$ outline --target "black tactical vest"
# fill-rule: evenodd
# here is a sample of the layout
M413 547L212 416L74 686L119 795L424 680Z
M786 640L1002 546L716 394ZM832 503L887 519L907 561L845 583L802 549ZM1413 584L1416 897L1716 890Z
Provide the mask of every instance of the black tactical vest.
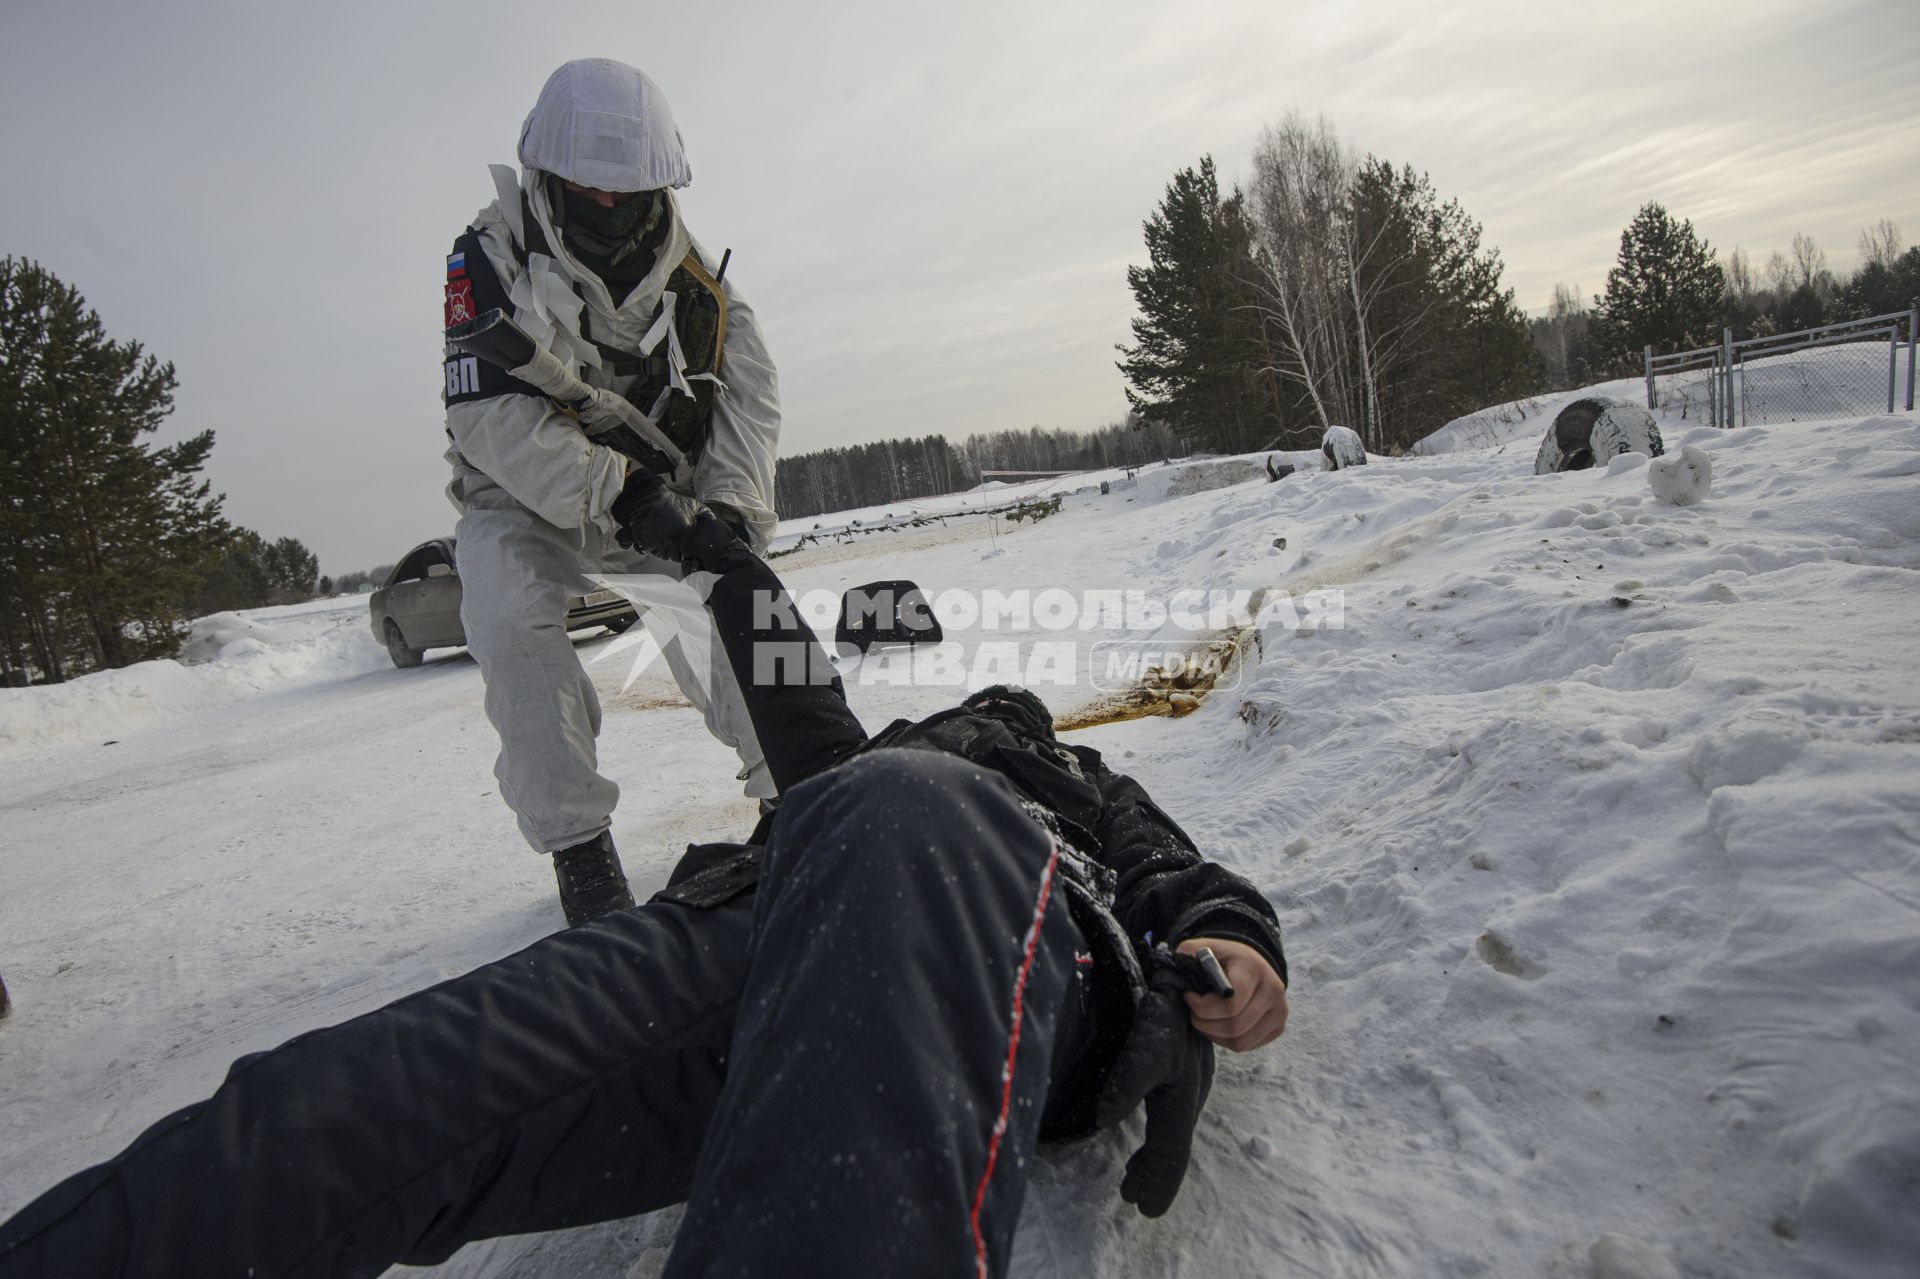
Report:
M684 362L684 376L692 394L671 387L671 372L664 341L652 356L641 356L600 342L592 332L590 307L581 307L582 335L600 352L604 368L616 378L637 377L624 393L628 400L649 415L692 464L698 460L710 436L716 382L700 375L721 376L727 314L726 294L720 281L706 269L696 252L690 251L667 279L663 292L674 295L674 322ZM525 192L522 193L522 221L528 243L512 242L521 269L525 271L532 251L554 256Z

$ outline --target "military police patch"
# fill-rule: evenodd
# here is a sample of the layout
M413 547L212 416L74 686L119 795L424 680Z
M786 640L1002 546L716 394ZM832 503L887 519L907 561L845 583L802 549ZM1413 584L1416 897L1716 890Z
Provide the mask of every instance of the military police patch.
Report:
M475 232L470 229L456 240L446 262L445 324L448 328L474 319L492 308L510 309L512 305ZM443 364L446 401L449 405L480 401L507 394L540 396L539 390L515 379L489 362L449 350Z
M445 296L445 327L450 328L457 324L472 320L476 317L472 280L464 278L449 278L446 283Z

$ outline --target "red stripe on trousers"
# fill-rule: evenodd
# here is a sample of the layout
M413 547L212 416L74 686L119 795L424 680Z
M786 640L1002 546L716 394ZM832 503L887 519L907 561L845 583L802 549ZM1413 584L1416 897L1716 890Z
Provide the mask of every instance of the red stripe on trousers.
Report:
M1050 853L1041 878L1033 916L1025 940L1023 957L1013 989L1008 1048L1003 1066L1002 1094L987 1153L986 1165L976 1187L970 1218L976 1258L976 1273L983 1279L987 1276L987 1260L979 1220L984 1198L1006 1127L1010 1109L1015 1060L1021 1032L1024 991L1030 973L1059 855L1059 845L1049 835Z

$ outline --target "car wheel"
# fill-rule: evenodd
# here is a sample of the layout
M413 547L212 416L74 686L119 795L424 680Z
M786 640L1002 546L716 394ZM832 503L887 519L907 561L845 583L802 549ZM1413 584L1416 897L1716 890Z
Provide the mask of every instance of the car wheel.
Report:
M634 612L604 621L603 625L608 632L615 635L620 635L629 629L638 619Z
M388 618L384 629L386 648L394 665L398 668L405 669L419 666L423 659L423 650L408 646L398 625L394 620Z

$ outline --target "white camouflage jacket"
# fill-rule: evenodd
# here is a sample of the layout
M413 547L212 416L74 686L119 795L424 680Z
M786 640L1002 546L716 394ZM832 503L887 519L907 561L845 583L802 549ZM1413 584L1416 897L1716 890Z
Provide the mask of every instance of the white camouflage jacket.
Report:
M594 343L582 336L582 313L594 340L619 351L679 359L678 339L656 328L665 282L691 249L712 274L721 264L688 233L671 191L666 192L674 224L650 274L617 304L597 274L574 259L555 230L537 171L526 170L526 201L514 169L497 164L491 168L499 198L480 212L448 263L448 325L498 305L589 384L625 394L639 378L609 373ZM505 376L449 353L446 373L448 460L455 470L447 494L458 510L488 480L548 522L572 530L595 522L610 534L615 527L609 509L623 486L629 462L624 455L588 439L571 418ZM726 504L745 515L754 549L763 553L775 530L774 477L780 422L777 376L755 316L730 279L722 279L728 309L710 433L693 472L692 495ZM528 242L523 220L530 209L552 253L515 251ZM651 329L657 342L642 349ZM471 260L476 244L484 261Z

